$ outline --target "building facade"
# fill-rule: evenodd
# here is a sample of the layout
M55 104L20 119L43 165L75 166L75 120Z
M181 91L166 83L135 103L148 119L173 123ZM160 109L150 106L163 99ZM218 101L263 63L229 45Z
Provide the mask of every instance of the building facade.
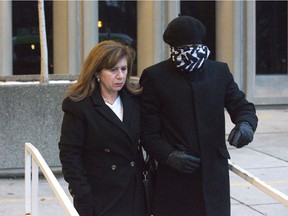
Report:
M100 41L106 39L119 39L131 44L137 50L137 56L135 76L140 76L144 68L169 57L169 47L162 41L162 35L167 24L179 14L194 16L202 21L207 26L207 43L212 52L211 57L216 60L227 62L234 77L239 86L246 94L248 99L252 101L257 105L288 105L287 32L287 1L182 1L178 0L172 1L117 1L107 0L105 1L45 1L46 24L48 37L49 65L50 74L70 76L79 74L82 63L92 47ZM9 1L0 1L0 77L5 78L21 74L39 74L39 57L32 52L37 51L37 42L39 45L37 22L30 21L38 19L36 11L32 12L32 7L37 8L37 1L30 2L29 7L22 1ZM29 72L25 73L23 69L29 69Z

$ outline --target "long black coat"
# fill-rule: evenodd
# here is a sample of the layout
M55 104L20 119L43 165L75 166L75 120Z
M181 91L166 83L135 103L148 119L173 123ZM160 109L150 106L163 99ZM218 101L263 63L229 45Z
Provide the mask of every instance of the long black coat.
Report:
M94 210L97 216L138 216L144 214L144 198L142 177L143 157L139 147L140 127L140 117L139 102L137 97L130 94L124 89L119 93L124 107L123 122L118 118L110 108L106 105L99 92L97 91L91 96L79 102L72 102L68 97L63 101L62 108L64 112L61 134L59 145L62 168L65 180L69 183L69 188L71 195L75 198L84 196L92 192L93 196L92 204L95 205ZM80 213L86 212L88 207L79 203L74 199L74 203ZM86 202L91 202L91 199Z
M141 140L146 151L159 162L159 170L157 176L155 193L156 197L155 205L166 209L165 216L176 216L181 215L192 216L194 212L186 212L179 207L177 203L191 205L192 200L189 204L189 198L185 191L193 190L188 176L173 170L164 164L168 155L174 148L189 152L201 158L201 172L202 185L206 214L210 216L225 216L230 215L230 203L228 158L230 158L225 141L225 124L224 107L229 113L232 121L236 124L242 121L248 121L256 130L257 124L254 105L246 100L244 94L234 81L227 64L214 61L207 60L201 69L193 73L188 74L177 70L170 59L159 63L144 70L140 80L144 90L141 101ZM197 206L197 201L192 202Z

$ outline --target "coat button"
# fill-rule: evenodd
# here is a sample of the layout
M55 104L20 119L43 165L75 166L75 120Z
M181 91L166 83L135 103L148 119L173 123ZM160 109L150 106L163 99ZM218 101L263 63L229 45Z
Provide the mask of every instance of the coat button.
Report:
M104 151L108 153L110 152L110 149L109 148L105 148Z
M131 161L130 164L131 167L134 167L135 166L135 162L133 161Z
M117 168L117 166L116 165L112 165L111 168L112 170L116 170Z

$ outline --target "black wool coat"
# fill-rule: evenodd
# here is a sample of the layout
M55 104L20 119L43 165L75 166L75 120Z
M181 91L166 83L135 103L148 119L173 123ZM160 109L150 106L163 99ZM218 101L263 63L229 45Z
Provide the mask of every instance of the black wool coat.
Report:
M74 204L80 215L115 216L133 216L144 215L144 197L142 177L143 159L142 152L139 147L140 127L140 120L139 99L126 91L126 89L121 89L120 96L124 107L123 123L105 103L98 90L91 96L79 102L74 102L67 98L63 101L62 108L64 112L61 134L59 145L62 168L65 180L69 183L69 189L71 194L74 198ZM81 203L76 200L82 200Z
M168 167L165 162L170 152L175 149L186 151L201 158L201 173L202 185L206 214L209 216L225 216L230 215L230 201L228 160L230 157L226 146L225 137L225 121L224 110L227 109L233 123L236 124L242 121L248 121L256 130L257 124L257 119L254 105L246 100L244 93L240 91L232 76L226 63L208 60L204 63L201 69L192 73L186 73L178 70L170 59L159 63L144 70L140 80L143 90L141 101L141 141L146 151L159 162L159 168L156 181L156 187L155 191L156 195L155 205L167 209L166 216L192 216L194 212L184 212L176 203L183 203L189 205L189 198L185 197L183 191L190 189L188 177Z

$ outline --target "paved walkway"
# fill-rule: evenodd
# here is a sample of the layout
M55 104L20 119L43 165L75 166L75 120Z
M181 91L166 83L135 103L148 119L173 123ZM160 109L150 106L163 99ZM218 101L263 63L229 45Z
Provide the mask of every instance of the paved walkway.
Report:
M265 109L257 108L257 114L259 118L259 125L252 144L241 149L236 149L229 146L229 150L232 162L240 166L256 177L285 194L288 195L288 106L284 109ZM288 208L273 199L252 185L246 182L230 171L231 183L231 199L232 207L231 216L261 216L265 215L272 216L288 216ZM24 186L24 178L0 178L0 211L1 215L17 216L21 216L25 214ZM49 186L45 179L40 178L39 191L39 215L44 216L63 216L65 213ZM62 176L57 176L58 180L68 195L67 185ZM226 129L228 134L233 126L227 117Z
M240 166L256 177L285 194L288 195L288 108L275 110L269 109L264 109L257 108L257 114L259 119L259 123L257 131L254 137L254 141L249 145L241 149L236 149L232 147L229 147L229 151L231 156L231 160L236 164ZM232 212L232 216L259 216L263 215L274 216L288 216L288 208L273 199L255 187L234 174L235 173L230 172L231 180L231 190ZM227 132L233 127L229 121L227 124Z

